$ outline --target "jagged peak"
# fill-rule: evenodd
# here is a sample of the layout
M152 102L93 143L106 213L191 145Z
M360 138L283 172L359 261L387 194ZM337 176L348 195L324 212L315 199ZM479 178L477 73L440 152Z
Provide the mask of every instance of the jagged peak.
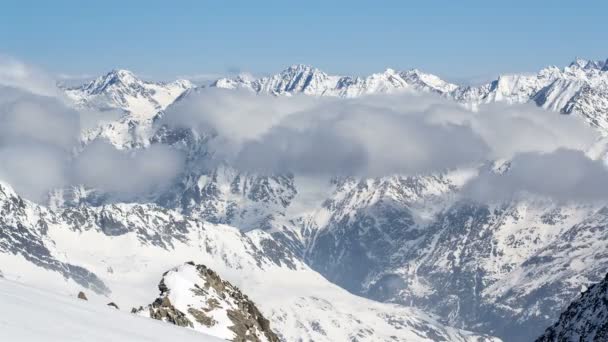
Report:
M416 68L412 68L412 69L405 70L400 73L405 74L417 74L415 75L421 74L425 74L422 71Z
M280 75L291 75L295 74L308 73L315 74L317 73L325 75L325 73L319 69L311 65L303 64L294 64L284 69L281 73L280 71Z
M590 62L589 60L578 57L575 57L574 61L573 61L568 65L571 67L575 66L576 67L584 68Z
M294 64L293 64L286 68L286 70L313 70L318 69L313 66L308 64L298 63Z
M142 83L142 81L132 72L128 70L124 69L112 69L112 70L103 75L98 77L94 80L80 87L84 90L92 94L99 93L105 91L109 87L113 85L120 84L129 85L133 84Z
M384 72L383 73L383 74L388 75L397 75L398 73L395 69L391 68L386 68Z
M599 60L590 60L577 57L576 57L574 61L569 64L570 69L571 68L578 68L586 70L590 70L595 69L605 71L608 60L607 61Z
M100 77L98 79L110 80L115 79L115 80L119 80L124 83L128 83L141 82L141 81L134 73L129 70L125 69L112 69L111 71Z
M107 75L116 75L122 77L128 76L135 77L135 74L131 71L127 69L115 68L108 72Z
M178 79L174 81L171 83L182 87L183 88L187 89L195 87L195 86L190 80L186 79Z

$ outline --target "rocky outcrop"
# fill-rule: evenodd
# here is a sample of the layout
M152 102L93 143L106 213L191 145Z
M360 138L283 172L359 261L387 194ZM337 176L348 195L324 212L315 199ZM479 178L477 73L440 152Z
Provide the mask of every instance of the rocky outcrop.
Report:
M227 281L221 279L219 275L204 265L196 265L192 261L164 273L159 285L160 296L151 304L146 307L132 310L136 314L160 320L180 326L189 328L232 341L243 342L247 341L256 342L278 342L279 338L270 327L270 323L262 314L254 303L236 287Z
M538 342L577 341L586 342L595 342L608 341L608 274L604 280L592 286L573 302L568 307L560 316L558 321L546 330L544 334L535 341Z

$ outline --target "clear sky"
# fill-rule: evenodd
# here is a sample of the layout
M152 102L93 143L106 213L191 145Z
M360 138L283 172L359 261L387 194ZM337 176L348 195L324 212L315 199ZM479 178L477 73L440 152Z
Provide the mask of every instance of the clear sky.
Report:
M3 0L0 12L0 53L21 59L55 73L79 74L97 74L113 68L127 68L147 77L170 78L178 75L219 74L241 70L261 74L279 71L287 65L298 63L312 64L330 73L359 74L381 71L388 67L399 69L416 67L452 80L488 78L500 72L534 71L545 65L564 65L577 56L594 59L608 58L608 1L436 1L229 1L131 1Z

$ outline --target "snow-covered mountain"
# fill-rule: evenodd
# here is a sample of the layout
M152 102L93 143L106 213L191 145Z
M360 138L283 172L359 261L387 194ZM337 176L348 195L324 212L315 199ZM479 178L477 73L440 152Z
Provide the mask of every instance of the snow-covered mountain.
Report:
M546 330L544 334L535 341L540 342L575 341L593 342L608 341L608 276L600 282L592 286L587 290L578 298L570 304L566 310L561 314L558 321Z
M321 96L355 97L370 94L401 91L432 91L442 94L446 94L456 89L456 85L444 81L434 75L424 73L415 69L402 72L398 72L392 69L365 77L337 76L331 75L311 66L298 64L293 65L276 75L255 79L248 77L239 77L231 79L223 78L214 82L211 86L230 89L240 88L247 89L260 93L275 94L280 95L301 94Z
M608 82L607 63L600 61L591 61L578 58L568 66L561 69L554 66L544 68L536 74L523 74L501 75L496 80L484 85L473 87L460 87L451 93L450 97L462 102L475 104L501 101L509 103L522 103L531 101L543 108L566 114L571 114L575 113L583 116L587 121L601 129L604 134L608 126L606 112Z
M353 295L333 284L311 269L265 231L255 230L245 234L236 228L208 223L153 204L113 204L100 207L82 206L52 210L22 199L6 185L1 185L0 206L3 210L0 223L0 258L3 277L29 284L40 284L59 293L72 294L84 291L91 302L103 304L114 302L121 308L145 306L158 295L157 285L161 275L188 260L203 263L243 291L253 301L281 339L287 341L302 339L321 341L347 340L355 338L361 341L391 341L395 339L411 341L474 341L494 339L447 327L418 310L391 304L379 303ZM178 305L182 304L179 298L192 298L190 287L164 283L171 288L169 298Z
M378 300L414 306L439 315L448 324L497 335L507 340L526 340L538 335L557 313L584 287L599 280L606 271L605 252L608 248L602 227L606 225L605 209L600 206L560 205L547 201L517 201L504 203L484 204L449 200L458 182L448 175L443 177L392 178L349 182L340 186L323 208L303 221L311 236L305 243L305 257L309 265L337 284L355 293Z
M67 96L74 105L80 108L88 108L100 111L118 111L123 113L118 120L105 123L98 127L92 127L83 133L83 140L87 142L99 137L107 139L116 146L122 148L148 144L152 121L157 114L171 104L186 91L195 87L189 80L178 80L168 83L149 82L141 80L130 71L121 69L111 71L80 87L70 88L64 90Z
M330 75L314 67L300 64L291 66L277 74L256 79L246 73L233 78L220 78L209 86L228 89L247 89L259 94L327 96L350 98L373 94L402 92L419 93L435 93L470 106L493 102L518 103L532 102L543 108L566 114L577 114L582 116L591 124L599 128L603 134L608 134L608 119L605 114L608 107L608 70L605 62L577 59L568 66L560 69L554 66L545 68L534 74L501 74L496 80L477 86L463 86L444 81L440 77L414 69L403 71L389 70L363 77ZM83 141L90 141L98 137L106 138L119 148L146 146L154 133L151 126L155 116L195 86L185 79L167 83L144 82L128 70L114 70L80 87L65 89L67 96L76 106L101 110L118 110L128 114L119 119L83 133Z
M256 79L249 77L225 78L217 80L212 86L231 89L239 88L248 89L258 93L285 95L301 94L319 96L357 97L364 95L402 91L419 92L433 92L466 104L475 106L482 103L505 102L510 104L532 102L543 108L566 114L576 113L583 116L593 125L598 127L605 133L608 129L608 119L605 114L608 107L608 63L601 61L591 61L578 58L568 66L561 69L555 66L547 67L534 74L505 74L488 83L477 86L461 86L447 82L432 74L424 73L416 69L404 71L388 69L384 72L365 77L331 76L313 67L305 65L294 65L275 75Z
M139 119L149 119L169 105L186 90L192 88L193 84L186 80L178 80L168 83L148 82L140 79L129 70L117 69L109 72L82 86L66 89L66 94L79 106L92 107L98 109L117 109L131 113L132 117Z

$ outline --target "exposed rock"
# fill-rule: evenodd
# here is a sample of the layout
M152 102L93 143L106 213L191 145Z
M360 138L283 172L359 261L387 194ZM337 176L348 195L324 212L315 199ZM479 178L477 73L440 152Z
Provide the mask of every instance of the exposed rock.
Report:
M536 340L536 342L578 341L593 342L599 342L608 341L608 274L604 280L592 286L573 302L568 307L560 316L558 321L552 326L548 328L543 335Z
M114 309L119 309L118 305L113 302L111 302L106 305L108 306L116 308Z
M187 318L185 314L174 307L168 297L158 297L149 307L149 313L150 317L159 320L165 321L179 326L186 327L193 327L192 322Z
M181 266L166 272L159 284L160 296L150 305L146 308L132 309L134 313L193 329L233 341L242 342L247 341L256 342L260 341L278 342L279 338L272 330L269 322L261 313L255 304L235 286L221 279L219 275L204 265L197 265L191 261Z
M87 301L85 300L89 300L88 299L84 293L85 292L80 291L77 296L79 299Z

